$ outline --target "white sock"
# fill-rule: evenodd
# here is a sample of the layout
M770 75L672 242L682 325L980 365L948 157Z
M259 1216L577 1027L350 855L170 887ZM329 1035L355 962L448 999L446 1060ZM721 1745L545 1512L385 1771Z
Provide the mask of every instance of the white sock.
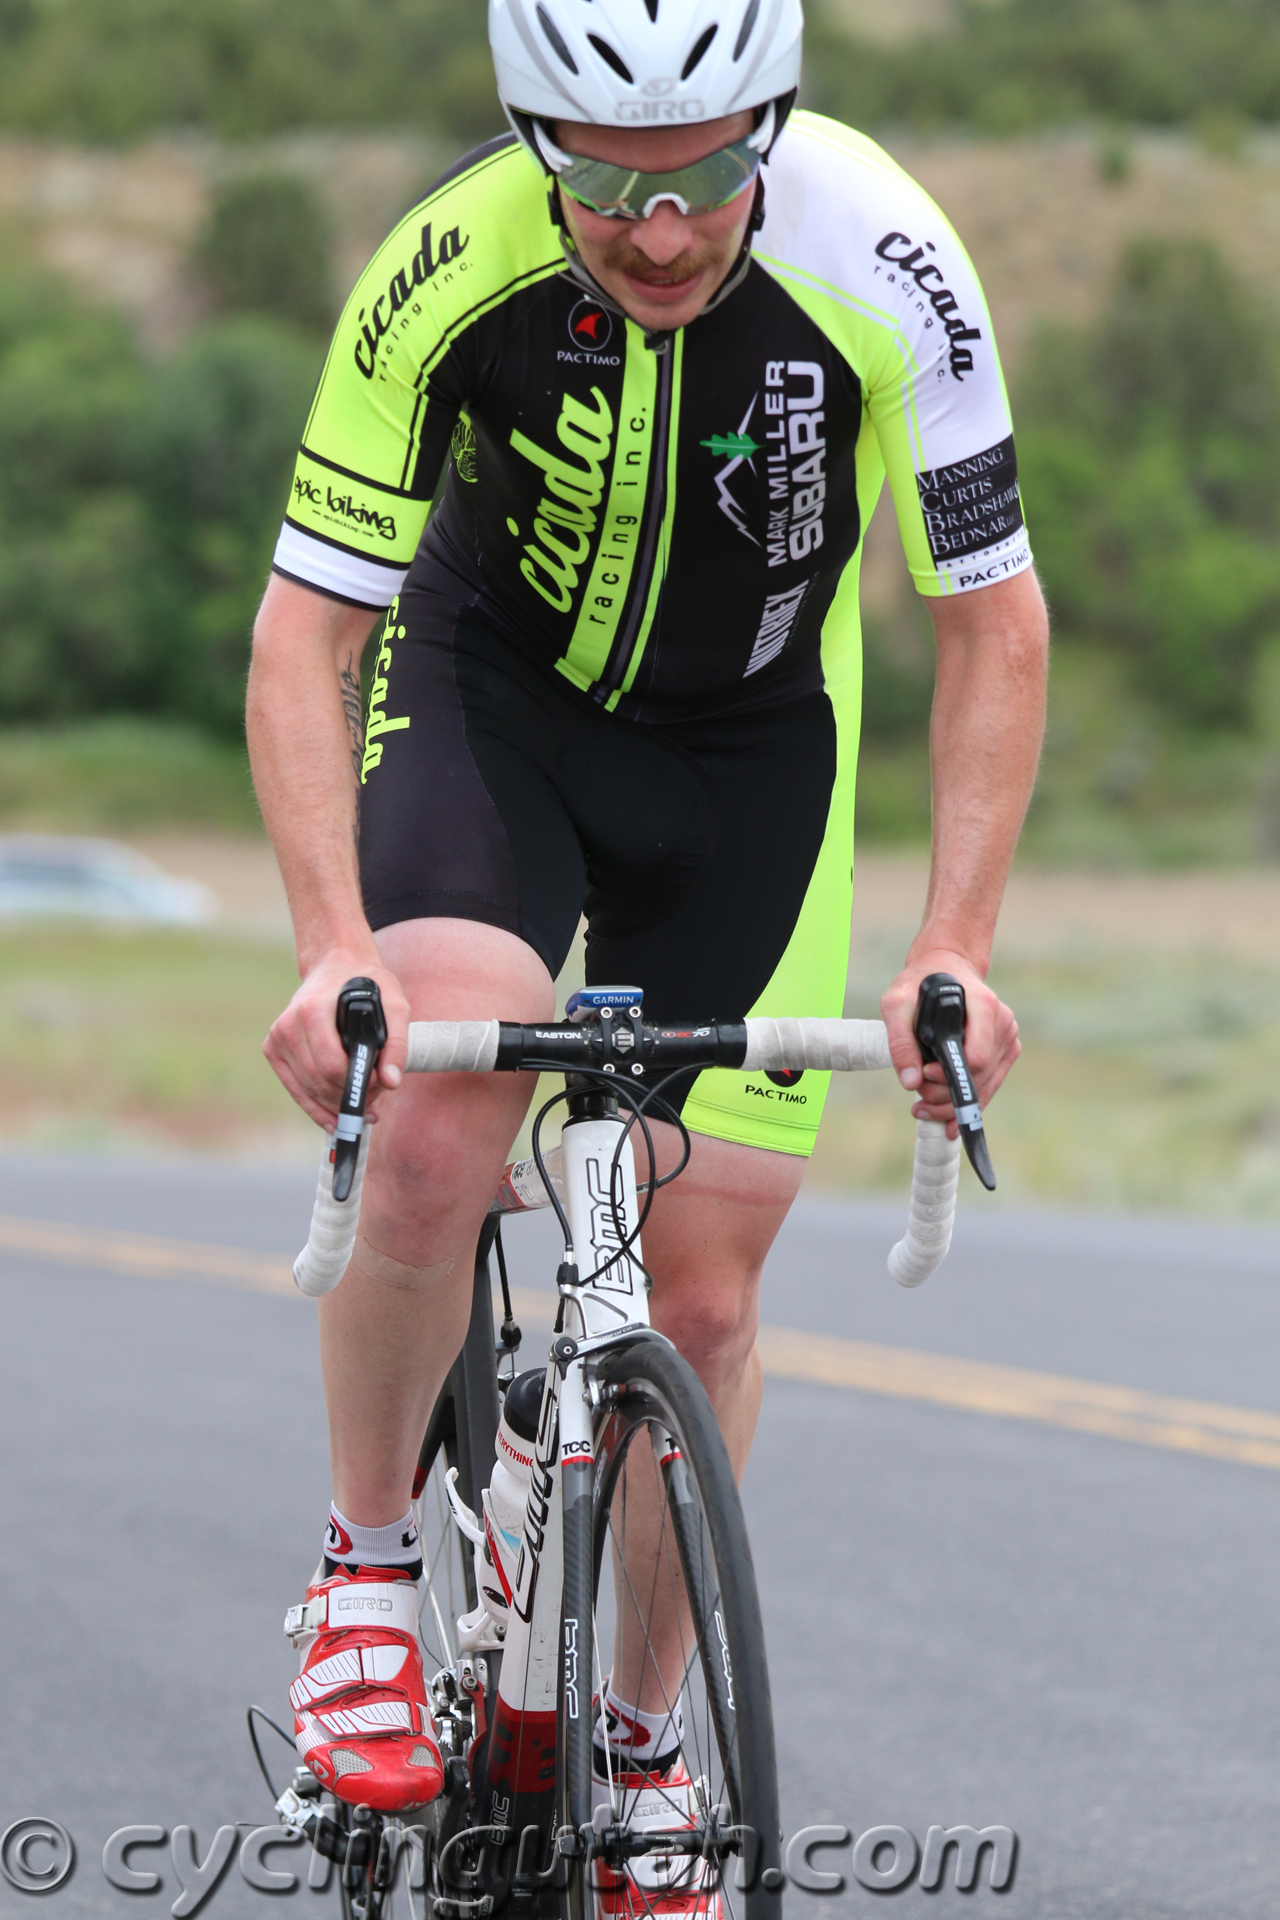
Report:
M606 1680L601 1704L602 1711L595 1728L595 1745L604 1746L606 1737L612 1755L632 1766L649 1768L656 1760L667 1761L679 1749L683 1738L682 1697L678 1697L672 1711L644 1712L619 1699L613 1690L611 1680Z
M395 1524L374 1528L361 1526L349 1520L331 1503L329 1520L324 1537L324 1554L329 1572L340 1563L348 1566L402 1568L421 1573L422 1561L417 1525L412 1510Z

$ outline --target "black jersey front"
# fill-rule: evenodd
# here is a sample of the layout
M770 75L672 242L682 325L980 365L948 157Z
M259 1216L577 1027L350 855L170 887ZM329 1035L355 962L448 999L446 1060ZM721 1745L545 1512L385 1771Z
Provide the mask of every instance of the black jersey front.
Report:
M831 646L857 645L856 564L862 532L887 469L913 575L922 593L955 594L1007 576L1029 563L1008 412L984 303L962 249L929 199L870 141L803 113L789 123L766 171L765 219L742 283L689 326L655 338L593 297L570 275L536 166L510 136L468 157L400 224L360 279L337 329L307 426L275 565L293 578L369 607L387 606L404 583L470 608L610 711L651 722L729 715L805 698L828 679Z
M469 328L431 374L429 415L436 431L421 446L426 470L452 445L445 490L410 570L411 586L460 593L512 637L534 647L599 701L635 717L654 720L729 712L797 698L821 688L822 622L860 535L856 459L861 402L859 381L815 324L754 264L743 286L695 327L655 338L588 298L563 275L524 290Z

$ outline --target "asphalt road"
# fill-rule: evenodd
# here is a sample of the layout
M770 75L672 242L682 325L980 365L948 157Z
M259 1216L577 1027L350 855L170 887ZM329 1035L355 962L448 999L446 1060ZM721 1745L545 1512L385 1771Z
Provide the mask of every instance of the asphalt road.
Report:
M901 1891L889 1912L997 1910L1009 1920L1272 1919L1280 1886L1280 1698L1274 1617L1280 1580L1280 1472L1031 1422L773 1378L745 1490L769 1638L787 1827L900 1825L922 1841L930 1824L1009 1825L1021 1839L1012 1892ZM196 1279L142 1279L0 1251L3 1613L0 1827L27 1815L52 1816L75 1836L77 1872L42 1902L47 1920L168 1910L180 1891L165 1847L133 1856L165 1879L154 1898L113 1890L100 1866L104 1839L123 1824L194 1827L202 1857L219 1825L271 1818L243 1728L252 1699L284 1719L292 1660L278 1625L314 1563L329 1485L312 1306ZM1280 1413L1280 1235L1244 1230L967 1211L948 1265L918 1294L901 1293L883 1273L897 1208L816 1201L798 1205L767 1272L765 1316L772 1324ZM314 1182L306 1173L153 1162L0 1157L0 1213L284 1253L296 1250ZM853 1920L886 1904L854 1884L841 1894L789 1896L796 1920ZM526 1287L545 1278L546 1220L510 1232L513 1278ZM233 1868L203 1912L232 1920L266 1910ZM0 1881L0 1916L34 1920L34 1900ZM336 1897L302 1893L286 1910L336 1914ZM849 1871L848 1849L819 1861Z

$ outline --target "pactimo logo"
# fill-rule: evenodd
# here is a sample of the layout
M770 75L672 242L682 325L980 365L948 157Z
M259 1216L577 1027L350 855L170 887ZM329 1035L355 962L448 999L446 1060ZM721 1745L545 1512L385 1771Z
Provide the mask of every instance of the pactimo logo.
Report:
M770 1082L777 1086L786 1088L796 1085L803 1076L804 1069L798 1070L783 1070L775 1072L767 1072L765 1076Z
M609 311L598 303L588 298L577 301L570 314L568 324L569 336L574 346L593 354L602 353L608 346L612 337L613 323Z
M942 322L950 339L950 366L953 377L962 382L965 373L974 370L974 360L970 348L962 343L982 339L981 330L968 326L959 313L959 304L953 293L946 287L942 270L926 256L938 251L932 241L917 247L906 234L894 231L886 235L875 248L876 255L916 284Z
M366 379L373 379L379 343L391 328L395 317L407 306L415 314L421 312L421 305L413 300L414 293L466 250L470 236L461 236L457 227L447 230L440 239L438 253L434 248L431 222L421 228L419 248L408 265L395 273L386 292L376 298L366 318L366 309L362 307L357 315L363 338L355 343L354 354L356 365Z

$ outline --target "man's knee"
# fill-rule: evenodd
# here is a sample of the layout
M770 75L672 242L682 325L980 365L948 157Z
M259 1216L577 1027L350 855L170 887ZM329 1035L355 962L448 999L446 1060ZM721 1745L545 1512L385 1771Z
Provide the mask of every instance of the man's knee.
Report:
M760 1321L755 1276L735 1273L718 1280L710 1275L694 1276L687 1285L655 1292L653 1317L654 1323L675 1345L706 1383L721 1381L742 1371L754 1347Z
M466 1210L485 1209L496 1188L508 1147L516 1133L531 1090L515 1076L458 1076L410 1082L383 1107L372 1145L371 1188L401 1218L435 1217L452 1212L460 1201Z

